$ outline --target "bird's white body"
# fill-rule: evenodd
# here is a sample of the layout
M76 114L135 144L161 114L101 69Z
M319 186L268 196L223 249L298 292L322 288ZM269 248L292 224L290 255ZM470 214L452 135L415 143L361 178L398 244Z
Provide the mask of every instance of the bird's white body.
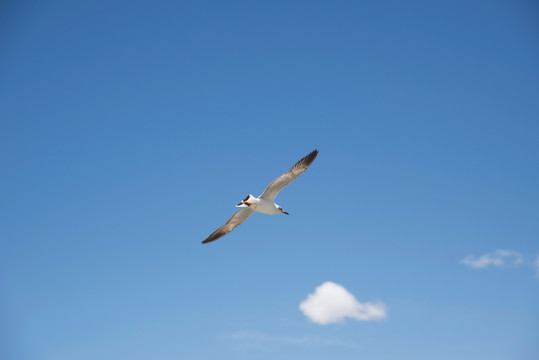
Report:
M276 214L283 214L282 208L271 200L265 199L260 197L256 198L252 195L250 195L236 207L248 207L257 212L271 215Z

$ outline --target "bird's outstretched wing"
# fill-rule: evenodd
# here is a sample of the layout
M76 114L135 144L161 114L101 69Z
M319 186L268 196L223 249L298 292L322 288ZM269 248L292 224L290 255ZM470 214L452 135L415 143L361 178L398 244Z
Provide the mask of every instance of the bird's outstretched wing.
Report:
M316 157L318 153L318 150L314 150L308 155L303 158L299 161L287 172L283 174L274 180L265 190L260 197L261 198L273 201L279 192L293 181L306 170Z
M248 217L255 211L248 207L238 211L222 226L215 231L207 238L202 242L203 244L211 242L216 240L227 234L233 230L248 218Z

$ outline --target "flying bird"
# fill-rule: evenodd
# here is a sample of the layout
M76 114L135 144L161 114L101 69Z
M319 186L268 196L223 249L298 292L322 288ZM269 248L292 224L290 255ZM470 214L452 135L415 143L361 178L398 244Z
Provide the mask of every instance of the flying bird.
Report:
M202 242L203 244L211 242L216 240L227 234L233 230L243 222L256 211L261 213L273 215L282 213L288 215L288 213L273 201L281 190L292 182L307 169L317 156L319 150L314 150L295 164L290 170L273 180L260 196L257 198L250 194L236 206L243 208L235 213L226 223L215 231L207 238Z

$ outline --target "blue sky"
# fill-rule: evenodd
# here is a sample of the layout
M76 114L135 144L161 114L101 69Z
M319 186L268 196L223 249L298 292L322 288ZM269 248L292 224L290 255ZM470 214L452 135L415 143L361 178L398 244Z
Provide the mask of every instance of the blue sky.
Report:
M533 1L225 2L197 1L156 2L100 1L22 1L3 3L0 20L0 156L2 164L0 214L0 357L8 359L328 359L539 359L539 84L539 9ZM291 216L255 215L228 236L206 246L200 243L236 210L234 206L249 193L259 195L269 182L315 148L321 151L310 168L275 199ZM321 286L328 282L353 304L378 304L386 309L382 319L360 319L352 313L343 313L324 325L312 319L299 306L321 292Z

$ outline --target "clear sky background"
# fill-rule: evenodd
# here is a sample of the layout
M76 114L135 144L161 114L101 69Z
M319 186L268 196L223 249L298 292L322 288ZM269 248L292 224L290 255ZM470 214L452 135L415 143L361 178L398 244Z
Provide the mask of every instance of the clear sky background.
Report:
M17 360L198 359L445 359L539 359L539 129L539 6L533 1L245 1L23 1L4 1L0 8L0 358ZM199 243L237 211L234 206L250 192L257 197L273 179L315 148L321 152L310 168L275 199L291 216L256 214L228 236L206 246ZM313 321L300 310L300 304L327 280L340 285L360 302L384 304L387 316L374 322L349 317L325 325Z

